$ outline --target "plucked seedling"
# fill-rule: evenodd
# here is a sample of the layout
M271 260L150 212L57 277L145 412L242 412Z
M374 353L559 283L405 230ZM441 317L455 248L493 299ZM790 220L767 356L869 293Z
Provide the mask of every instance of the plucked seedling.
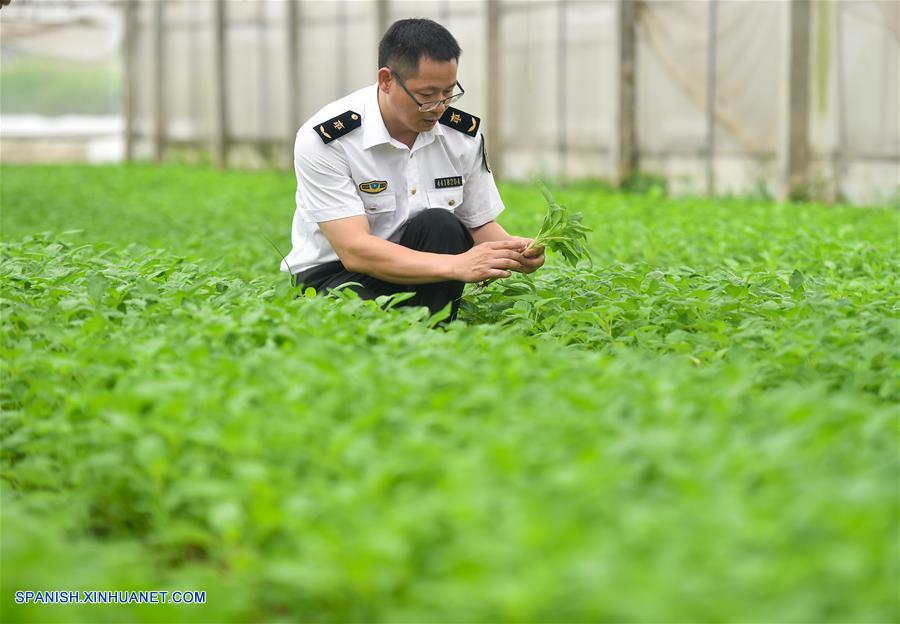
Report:
M591 261L590 255L586 246L587 233L592 231L582 223L583 216L581 212L572 212L565 206L558 204L545 184L539 183L540 189L548 205L548 210L544 218L539 232L525 250L543 247L555 253L559 253L569 265L576 266L579 261L585 259ZM481 282L476 286L475 293L479 292L495 280L489 279Z
M543 247L560 254L569 265L576 266L579 261L583 259L590 261L590 256L586 246L586 236L590 229L582 223L582 212L570 212L568 208L557 203L546 185L541 183L540 188L548 205L548 209L539 232L527 249Z

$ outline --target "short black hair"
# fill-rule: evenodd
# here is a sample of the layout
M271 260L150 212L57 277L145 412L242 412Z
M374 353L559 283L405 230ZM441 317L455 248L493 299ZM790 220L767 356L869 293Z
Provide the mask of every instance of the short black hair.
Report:
M419 61L423 56L436 61L445 61L458 60L462 50L451 33L441 25L429 19L411 18L396 21L388 29L380 41L378 49L378 58L379 68L389 67L395 71L404 79L412 78L417 74Z

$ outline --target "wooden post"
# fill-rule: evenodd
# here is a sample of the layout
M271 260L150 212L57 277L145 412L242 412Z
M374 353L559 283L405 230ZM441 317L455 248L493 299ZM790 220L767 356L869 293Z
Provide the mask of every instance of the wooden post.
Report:
M349 66L347 55L347 48L349 39L348 34L347 2L336 2L336 14L335 18L337 34L336 39L336 56L337 66L343 68ZM337 78L337 87L338 97L344 97L350 89L347 83L347 72L339 71Z
M379 42L390 25L389 8L389 0L376 0L376 37L376 42Z
M228 146L227 135L227 76L226 72L227 64L225 44L226 40L226 25L225 0L215 0L213 7L213 75L212 104L211 109L213 114L212 153L215 166L220 167L227 167L227 150Z
M124 7L125 11L124 18L123 54L124 58L123 67L123 105L125 121L124 135L125 143L125 158L128 163L134 160L135 114L137 93L135 88L136 84L135 53L137 30L137 0L127 0Z
M787 56L785 102L786 119L784 135L782 141L782 155L783 169L780 193L780 199L796 199L808 196L808 183L809 139L808 133L810 82L809 61L811 3L807 0L791 0L788 6L787 33Z
M187 61L188 89L189 96L188 115L190 120L198 125L202 117L200 100L203 96L204 90L200 76L207 74L207 66L200 67L201 52L200 47L200 37L198 33L197 23L207 24L209 20L203 19L209 16L204 10L204 4L192 3L186 12L186 22L185 29L188 40L190 58ZM196 130L192 131L191 146L198 156L202 147L200 138Z
M153 142L153 158L157 163L161 162L164 156L166 127L164 83L165 73L164 28L163 29L165 0L159 0L152 4L151 21L152 97Z
M568 112L567 87L567 47L568 43L567 32L567 0L558 0L557 9L557 104L559 167L558 178L561 183L565 183L567 179L568 126L567 121Z
M298 8L296 0L287 0L286 32L287 36L287 83L288 87L287 102L288 123L287 140L285 155L289 156L289 162L293 162L293 138L300 124L300 107L299 102L300 84L298 18Z
M270 132L269 125L269 103L270 99L268 75L269 65L267 45L268 25L267 17L268 5L261 2L256 5L256 20L254 24L256 28L257 68L258 114L257 139L257 152L262 161L270 165L269 160L271 156L268 141Z
M836 2L834 6L835 10L834 25L835 32L834 41L834 49L836 85L836 99L837 146L834 151L832 180L833 184L829 194L832 202L841 201L843 197L843 183L846 171L847 130L846 105L846 90L843 29L843 23L844 3ZM885 52L889 53L889 48L885 45ZM886 127L886 123L882 123L881 128ZM889 84L886 80L883 84Z
M706 119L706 197L712 197L715 193L715 154L716 102L717 38L717 0L710 0L708 15L707 66Z
M500 0L485 0L487 24L486 59L487 64L486 71L487 121L489 130L485 138L489 149L493 173L498 177L503 177L503 153L502 134L500 128L502 113L501 109L500 56L501 45L500 38Z
M619 0L616 5L617 17L617 79L618 95L616 99L614 125L611 147L612 174L615 184L620 186L628 181L638 168L638 157L636 123L636 105L637 101L636 82L636 27L638 3L631 0Z

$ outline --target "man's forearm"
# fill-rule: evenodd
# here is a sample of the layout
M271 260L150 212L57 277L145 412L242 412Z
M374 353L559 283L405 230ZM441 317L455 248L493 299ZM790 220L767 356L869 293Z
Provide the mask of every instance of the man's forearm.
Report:
M351 253L351 263L356 267L349 270L363 273L391 283L404 284L422 284L457 279L453 272L452 258L445 254L438 254L418 251L372 236ZM512 237L495 221L491 221L471 231L475 245L490 241L501 241L508 240Z
M402 284L426 284L456 279L453 262L453 255L432 253L414 250L378 237L369 235L363 237L351 247L344 249L340 255L341 261L348 270L366 274L391 283Z
M495 221L491 221L477 228L469 229L476 245L484 242L509 240L512 237Z

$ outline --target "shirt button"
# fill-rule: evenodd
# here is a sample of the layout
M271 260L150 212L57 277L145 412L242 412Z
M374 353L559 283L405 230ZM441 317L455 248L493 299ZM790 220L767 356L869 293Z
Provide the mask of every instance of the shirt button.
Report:
M375 205L371 204L366 207L366 209L367 211L372 212L375 210Z
M454 206L456 202L454 202L456 201L451 199L451 200L448 201L448 205L450 206Z
M415 195L417 190L416 188L412 188L410 192L411 192L412 195Z

